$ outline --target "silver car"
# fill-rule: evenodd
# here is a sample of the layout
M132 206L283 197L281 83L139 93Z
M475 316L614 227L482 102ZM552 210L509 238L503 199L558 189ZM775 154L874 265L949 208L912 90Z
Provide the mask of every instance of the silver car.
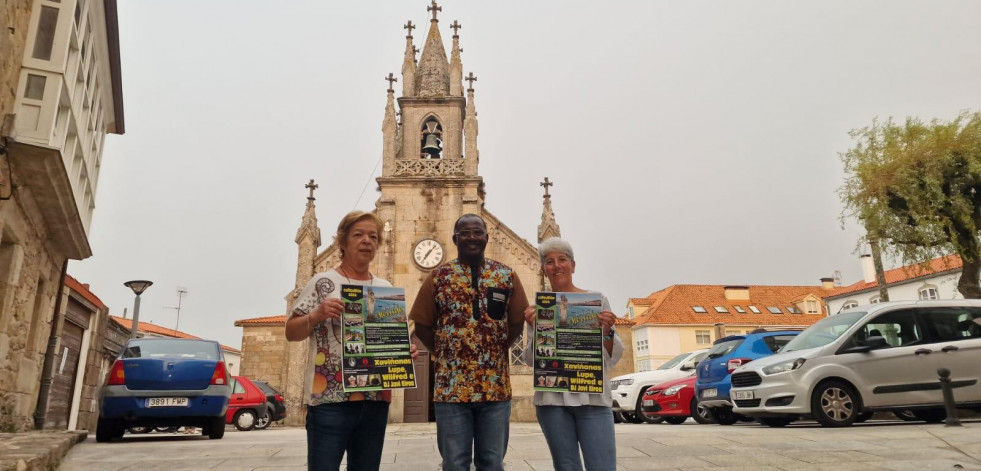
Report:
M753 417L770 426L784 426L802 416L811 416L822 425L832 427L847 426L877 410L909 410L921 420L937 423L946 417L937 369L948 368L951 372L954 396L959 407L981 409L981 387L977 384L981 373L981 300L947 300L943 301L898 301L858 307L824 319L808 328L786 345L778 354L749 363L733 371L731 395L734 403L734 412Z

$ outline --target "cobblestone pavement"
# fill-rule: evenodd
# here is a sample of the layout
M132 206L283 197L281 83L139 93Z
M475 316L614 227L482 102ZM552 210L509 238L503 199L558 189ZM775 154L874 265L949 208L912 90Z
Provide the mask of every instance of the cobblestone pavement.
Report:
M751 424L737 424L732 426L698 425L690 421L682 425L616 424L618 470L666 469L671 470L836 470L944 470L981 469L981 421L972 421L959 428L900 422L871 422L844 429L825 429L813 424L795 425L780 429ZM92 437L72 449L59 469L65 471L88 470L108 471L127 470L149 471L218 470L305 470L305 431L300 428L273 428L263 431L239 432L230 428L221 440L175 434L128 435L121 441L98 445ZM436 470L440 461L435 442L435 424L389 424L381 469L403 471ZM508 470L553 470L543 437L536 423L512 424L506 463Z

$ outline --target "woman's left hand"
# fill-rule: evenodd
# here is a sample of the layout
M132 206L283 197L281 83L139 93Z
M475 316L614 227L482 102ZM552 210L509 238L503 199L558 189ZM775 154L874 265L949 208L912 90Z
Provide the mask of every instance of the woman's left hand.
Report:
M418 349L416 344L412 343L410 343L410 356L412 359L416 359L418 355Z
M601 324L602 332L604 336L609 335L611 328L615 324L617 316L613 312L607 311L603 311L599 314L598 318Z

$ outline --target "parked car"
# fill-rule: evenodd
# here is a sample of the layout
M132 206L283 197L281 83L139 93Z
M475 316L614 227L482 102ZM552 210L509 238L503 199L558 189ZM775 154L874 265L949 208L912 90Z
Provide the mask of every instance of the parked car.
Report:
M833 427L849 426L875 411L891 411L901 416L907 410L920 420L937 423L946 417L937 373L939 368L949 368L955 400L963 407L981 409L981 388L977 385L981 372L981 300L947 300L943 301L905 301L881 303L855 308L819 321L788 343L780 354L743 366L734 372L732 380L736 411L745 415L772 419L775 425L785 424L809 414L823 426Z
M712 423L712 419L707 409L698 405L698 401L695 395L696 376L692 375L688 377L656 385L647 389L642 399L642 409L647 416L657 416L663 418L668 424L682 424L690 417L700 424Z
M221 439L224 433L225 415L231 393L230 381L219 344L215 341L183 339L139 338L129 340L113 364L105 384L100 389L98 397L100 415L97 423L96 438L99 443L122 437L126 429L132 427L172 427L189 426L200 427L210 439Z
M242 376L234 376L232 382L232 392L226 414L226 423L234 425L239 431L248 431L253 429L258 422L259 418L267 414L266 393L249 379Z
M256 424L255 428L260 430L268 427L271 423L285 419L286 415L286 409L285 402L280 392L264 381L258 380L251 381L264 392L266 396L267 406L267 413L259 418Z
M696 393L700 404L707 408L714 422L723 425L732 425L741 417L733 413L733 404L730 399L730 375L736 368L758 359L772 355L797 335L801 331L767 331L760 329L749 334L728 336L716 340L696 371Z
M641 400L644 392L653 385L688 376L692 373L708 351L707 349L703 349L680 354L654 370L629 374L616 377L611 380L611 391L614 413L619 414L621 420L629 422L640 423L646 419L651 423L661 422L660 418L648 418L644 416L641 406Z

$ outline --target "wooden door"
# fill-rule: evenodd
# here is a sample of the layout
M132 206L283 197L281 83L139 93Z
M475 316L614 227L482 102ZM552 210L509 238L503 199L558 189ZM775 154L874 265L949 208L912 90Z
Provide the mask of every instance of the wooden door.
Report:
M75 382L84 330L82 327L66 320L63 328L59 350L55 359L52 382L49 394L48 407L44 427L46 429L67 429L75 387Z

